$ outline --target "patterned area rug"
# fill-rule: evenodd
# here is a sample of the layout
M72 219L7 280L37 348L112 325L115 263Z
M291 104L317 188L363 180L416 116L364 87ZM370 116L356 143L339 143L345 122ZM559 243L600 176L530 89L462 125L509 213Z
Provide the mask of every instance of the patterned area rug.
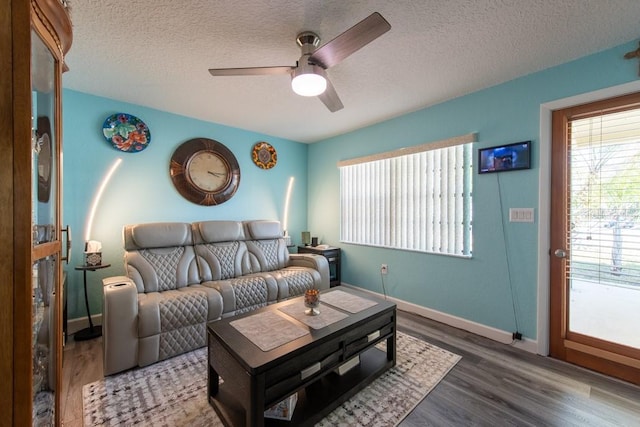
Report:
M84 426L150 425L155 426L223 426L207 400L206 347L144 368L133 370L83 386ZM383 374L371 384L335 410L319 423L318 427L339 426L394 426L400 423L455 365L461 357L433 345L399 332L397 336L397 365Z

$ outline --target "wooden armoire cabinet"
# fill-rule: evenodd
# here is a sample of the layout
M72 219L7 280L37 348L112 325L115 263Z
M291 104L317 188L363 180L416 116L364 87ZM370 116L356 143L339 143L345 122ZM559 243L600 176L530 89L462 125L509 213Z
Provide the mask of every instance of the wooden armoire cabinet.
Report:
M72 42L72 28L67 6L60 0L0 0L0 77L0 201L0 415L0 424L16 426L41 425L61 425L60 409L62 366L62 271L61 264L68 255L68 246L61 225L61 176L62 164L61 75L65 67L64 58Z

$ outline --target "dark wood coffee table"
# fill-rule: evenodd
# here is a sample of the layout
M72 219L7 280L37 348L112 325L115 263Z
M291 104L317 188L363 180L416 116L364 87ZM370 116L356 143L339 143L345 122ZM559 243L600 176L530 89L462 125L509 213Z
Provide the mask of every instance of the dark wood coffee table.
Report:
M385 371L396 364L396 304L341 286L338 291L375 301L375 305L356 313L351 313L326 304L327 307L349 314L345 318L320 329L314 329L285 314L279 309L291 304L304 304L301 297L274 304L246 314L208 323L208 394L210 403L226 426L268 426L275 425L298 426L313 425L338 406L362 389ZM307 328L310 333L271 350L263 351L232 325L232 321L266 311L274 311L299 326ZM283 421L264 417L264 410L298 392L298 399L291 421ZM335 372L337 368L358 355L360 359L359 364L342 375ZM386 351L382 351L374 346L386 339ZM322 292L321 298L338 289ZM223 383L219 385L219 377L223 378Z

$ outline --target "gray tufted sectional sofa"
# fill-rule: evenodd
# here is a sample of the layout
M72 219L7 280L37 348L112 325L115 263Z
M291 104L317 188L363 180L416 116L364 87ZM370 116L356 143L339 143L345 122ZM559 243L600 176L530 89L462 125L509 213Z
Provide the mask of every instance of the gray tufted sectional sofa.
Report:
M329 267L325 257L309 254L289 254L279 221L204 221L193 223L152 223L124 226L124 240L126 276L109 277L103 280L103 351L105 376L138 366L145 366L206 345L206 322L250 311L287 298L300 295L308 288L329 289Z

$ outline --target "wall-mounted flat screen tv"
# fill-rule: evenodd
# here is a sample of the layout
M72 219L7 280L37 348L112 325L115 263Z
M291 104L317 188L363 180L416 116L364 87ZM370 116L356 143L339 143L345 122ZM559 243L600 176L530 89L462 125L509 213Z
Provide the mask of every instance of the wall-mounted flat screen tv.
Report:
M479 173L481 174L486 173L527 169L531 168L531 141L524 141L516 143L478 149Z

